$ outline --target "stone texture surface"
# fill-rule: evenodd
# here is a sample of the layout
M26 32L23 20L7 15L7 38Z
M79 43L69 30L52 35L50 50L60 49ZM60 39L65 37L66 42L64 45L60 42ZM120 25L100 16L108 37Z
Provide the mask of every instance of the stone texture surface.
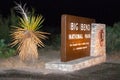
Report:
M94 23L92 24L91 37L91 56L95 56L106 55L106 31L105 24L98 24ZM103 41L100 41L100 31L103 30L103 35L102 33ZM101 44L102 44L102 45L101 46Z
M82 58L67 62L62 62L59 60L54 61L46 63L45 66L46 69L51 69L65 71L73 71L83 69L94 65L99 64L103 62L105 62L106 58L106 56L99 56L93 57L95 56L92 56L88 57Z

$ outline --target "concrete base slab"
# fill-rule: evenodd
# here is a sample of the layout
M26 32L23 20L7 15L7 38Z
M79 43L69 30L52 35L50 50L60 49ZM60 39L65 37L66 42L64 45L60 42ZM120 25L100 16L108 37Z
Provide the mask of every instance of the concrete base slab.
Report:
M55 61L49 62L45 64L45 68L47 69L51 69L63 71L70 71L68 72L73 71L74 71L89 67L95 65L102 63L106 61L106 56L99 56L93 57L95 56L88 56L90 57L86 57L74 60L67 62L61 62L60 59L59 59Z

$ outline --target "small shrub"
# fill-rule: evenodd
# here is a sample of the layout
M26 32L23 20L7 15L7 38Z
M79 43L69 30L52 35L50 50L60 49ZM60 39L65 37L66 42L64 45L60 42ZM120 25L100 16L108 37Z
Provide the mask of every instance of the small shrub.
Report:
M13 9L11 9L11 11L10 15L6 17L2 17L2 15L0 15L0 39L3 39L7 42L11 41L10 38L9 33L10 35L10 31L11 27L10 29L11 25L16 25L18 21L17 18L17 17L13 11Z
M61 41L61 37L60 34L52 34L49 36L49 40L44 42L45 44L46 42L46 46L52 46L50 47L56 50L60 50Z
M56 34L58 35L53 36L52 40L52 44L54 49L59 50L60 48L61 42L61 38L60 34Z
M112 26L114 27L107 27L106 30L106 38L107 46L106 44L107 48L107 53L112 53L113 52L120 51L120 32L119 34L120 30L120 22L116 23Z
M6 40L2 39L0 41L0 58L7 58L12 56L15 55L15 50L8 47L6 43L5 45L5 41Z

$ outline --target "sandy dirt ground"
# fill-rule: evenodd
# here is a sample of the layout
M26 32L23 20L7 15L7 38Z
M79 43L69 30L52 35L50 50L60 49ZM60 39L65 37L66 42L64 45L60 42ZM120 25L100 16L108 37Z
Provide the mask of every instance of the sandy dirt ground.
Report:
M12 69L25 70L25 71L38 72L38 73L41 72L45 74L48 73L55 72L51 70L46 70L45 67L45 63L52 61L56 61L54 60L60 59L60 51L58 50L52 50L48 48L46 49L40 49L39 52L39 59L34 63L30 63L32 64L22 62L19 58L18 55L16 56L11 57L7 59L0 59L0 72L1 70Z
M47 62L56 60L60 58L60 51L58 50L52 50L48 48L46 49L40 49L39 53L40 55L40 56L37 62L33 64L27 64L20 61L18 56L16 56L6 59L0 59L0 80L120 80L120 53L117 53L113 55L107 55L107 59L106 62L92 67L77 71L69 73L63 72L62 71L48 70L45 69L45 63Z

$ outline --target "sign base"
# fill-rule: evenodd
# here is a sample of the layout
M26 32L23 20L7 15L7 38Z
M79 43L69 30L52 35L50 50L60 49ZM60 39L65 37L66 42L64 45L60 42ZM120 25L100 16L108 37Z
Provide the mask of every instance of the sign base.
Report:
M106 61L106 56L88 56L90 57L86 57L74 60L67 62L61 62L60 59L58 60L46 63L45 66L46 69L50 69L64 71L70 72L82 69L92 66L102 63Z

